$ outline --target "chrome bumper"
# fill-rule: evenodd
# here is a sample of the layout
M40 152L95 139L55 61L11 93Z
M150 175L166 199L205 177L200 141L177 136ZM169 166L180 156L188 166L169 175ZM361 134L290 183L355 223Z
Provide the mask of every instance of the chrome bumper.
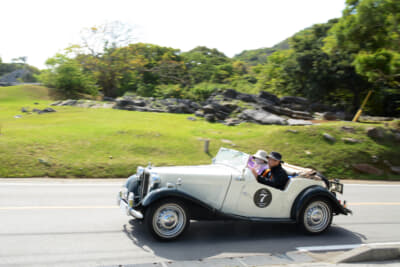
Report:
M126 213L127 216L131 216L137 219L143 219L143 215L141 212L136 210L131 207L128 206L128 203L124 200L119 197L117 199L118 205L119 205L121 210L125 213Z

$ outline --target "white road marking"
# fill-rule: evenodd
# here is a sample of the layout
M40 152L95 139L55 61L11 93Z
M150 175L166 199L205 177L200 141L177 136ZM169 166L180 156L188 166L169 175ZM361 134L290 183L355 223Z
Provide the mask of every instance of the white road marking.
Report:
M350 202L346 204L349 206L395 206L400 205L400 202L353 202L355 203Z
M19 206L15 206L13 207L0 207L0 210L28 210L35 209L33 210L40 209L111 209L120 208L117 206L23 206L17 207Z
M322 251L346 250L357 248L363 246L389 246L393 245L395 246L400 245L400 242L384 242L382 243L373 243L353 244L344 244L338 245L318 246L299 247L295 248L299 251L303 252Z
M34 183L16 182L14 183L10 182L6 182L4 183L0 182L0 186L57 186L61 185L62 186L109 186L122 185L122 183L121 182L107 183L64 183L59 182L41 183Z
M400 184L396 183L397 184L344 184L345 189L347 187L357 186L355 187L400 187Z

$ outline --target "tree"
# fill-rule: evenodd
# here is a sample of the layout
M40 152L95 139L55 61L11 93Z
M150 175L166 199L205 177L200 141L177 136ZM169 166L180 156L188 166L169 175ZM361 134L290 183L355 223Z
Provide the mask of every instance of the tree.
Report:
M101 25L84 29L81 33L82 42L79 46L75 46L74 51L78 54L77 58L80 63L84 66L85 70L93 73L105 96L114 97L119 96L119 82L123 77L120 68L124 68L124 66L120 66L121 61L120 54L115 52L120 48L124 47L131 43L135 40L132 27L119 21L115 21Z
M63 54L57 54L53 57L48 59L46 62L48 69L43 71L39 76L39 80L47 86L55 88L68 97L77 97L81 94L88 94L97 95L97 88L94 80L90 73L85 73L78 61Z
M192 84L195 84L203 82L210 82L223 83L226 78L233 74L232 61L224 54L216 49L212 49L202 46L200 46L182 54L182 57L185 62L187 68L190 75L192 79Z
M331 55L345 54L348 55L348 64L352 65L355 69L356 73L363 77L370 82L369 86L364 88L363 93L370 89L374 89L373 96L381 101L371 101L374 105L373 109L387 115L393 114L393 110L387 110L386 107L391 107L394 99L399 98L400 90L400 1L396 0L348 0L342 17L339 21L330 31L328 36L325 40L326 43L324 49Z

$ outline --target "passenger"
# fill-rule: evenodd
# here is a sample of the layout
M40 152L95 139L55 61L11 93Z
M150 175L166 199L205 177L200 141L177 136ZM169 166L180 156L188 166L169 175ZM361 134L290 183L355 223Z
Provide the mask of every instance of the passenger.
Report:
M281 154L277 152L272 152L267 156L269 168L264 171L260 174L258 174L256 168L250 168L253 174L256 178L258 182L278 189L283 190L289 179L286 171L282 168L281 163L283 163Z
M264 170L268 169L268 161L267 157L268 153L266 151L262 150L258 150L257 153L252 156L249 161L249 167L251 168L255 168L259 176Z

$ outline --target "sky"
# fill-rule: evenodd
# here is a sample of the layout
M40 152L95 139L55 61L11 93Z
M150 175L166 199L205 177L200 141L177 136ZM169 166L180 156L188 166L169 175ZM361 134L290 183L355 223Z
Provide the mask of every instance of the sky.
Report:
M137 42L145 42L179 49L183 51L188 51L198 46L206 46L210 48L215 48L231 57L245 50L270 47L291 36L300 30L317 23L325 23L330 19L340 17L345 6L345 0L139 0L20 0L0 1L0 56L4 62L11 62L11 59L26 56L28 64L41 68L45 68L45 61L72 44L79 44L81 29L116 21L120 21L133 27Z

